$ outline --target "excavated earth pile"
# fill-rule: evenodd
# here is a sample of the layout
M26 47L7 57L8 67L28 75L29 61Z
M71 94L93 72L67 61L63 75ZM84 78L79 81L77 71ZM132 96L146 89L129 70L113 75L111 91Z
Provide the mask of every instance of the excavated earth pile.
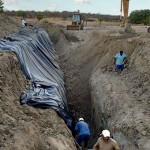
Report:
M11 17L13 18L6 16L6 15L1 13L0 16L0 38L4 38L2 37L7 36L11 33L12 35L12 33L16 33L21 26L18 22L18 19Z
M54 110L50 109L45 109L35 108L25 105L20 105L20 97L22 92L28 90L26 87L31 81L26 80L22 72L21 73L21 68L18 61L15 53L11 51L6 51L1 50L0 55L0 69L1 67L0 74L0 98L1 96L0 103L1 101L0 110L0 150L8 150L12 149L21 150L50 150L50 149L57 150L75 150L76 146L72 137L71 131L67 127L63 120ZM4 17L2 22L8 19L9 22L11 22L9 27L12 29L12 20ZM0 29L0 33L2 33L2 29ZM3 34L0 36L3 37ZM27 52L27 48L25 51ZM21 53L21 48L20 51Z
M75 145L70 132L64 122L57 114L54 110L48 109L50 110L44 110L27 106L28 105L20 105L19 99L21 92L25 90L27 82L23 74L20 70L19 64L15 54L9 51L2 51L0 54L0 93L1 98L0 99L1 104L0 107L0 150L13 150L11 149L19 150L51 150L49 149L58 150L72 150L76 149Z

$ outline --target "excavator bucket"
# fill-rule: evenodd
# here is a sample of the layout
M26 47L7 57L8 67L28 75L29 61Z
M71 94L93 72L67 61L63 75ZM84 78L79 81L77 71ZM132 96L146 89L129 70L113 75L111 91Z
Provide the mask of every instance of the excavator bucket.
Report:
M83 30L83 27L80 25L67 25L67 30Z

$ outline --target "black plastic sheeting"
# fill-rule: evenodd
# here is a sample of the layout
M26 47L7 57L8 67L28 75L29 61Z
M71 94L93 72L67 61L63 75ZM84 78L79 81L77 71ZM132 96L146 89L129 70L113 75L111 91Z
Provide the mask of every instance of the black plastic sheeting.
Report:
M19 31L15 34L4 38L6 39L0 39L0 50L10 50L15 51L21 65L21 69L25 75L27 79L31 80L31 84L29 84L28 89L27 91L21 94L21 104L25 104L36 107L45 108L45 109L50 108L54 109L64 120L67 125L71 128L73 121L71 117L68 112L68 108L67 103L66 94L65 90L64 85L63 75L56 61L57 60L57 56L55 55L55 51L53 48L52 43L50 40L48 35L44 29L38 28L33 26L29 28L25 28Z

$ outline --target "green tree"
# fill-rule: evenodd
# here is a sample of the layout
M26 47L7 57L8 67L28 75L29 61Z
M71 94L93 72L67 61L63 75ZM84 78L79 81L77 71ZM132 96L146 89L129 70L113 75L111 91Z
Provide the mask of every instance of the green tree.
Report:
M37 12L36 16L38 20L38 21L42 20L44 16L42 12Z
M0 0L0 13L4 12L3 11L4 6L2 5L4 4L2 0Z
M132 23L137 24L141 24L148 25L150 21L150 10L146 9L147 10L136 10L132 12L131 13L129 17L129 21Z

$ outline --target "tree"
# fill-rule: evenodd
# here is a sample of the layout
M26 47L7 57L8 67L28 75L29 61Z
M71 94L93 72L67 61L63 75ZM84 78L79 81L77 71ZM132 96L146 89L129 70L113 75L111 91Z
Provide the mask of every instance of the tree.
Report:
M136 10L132 12L131 13L129 17L129 21L132 23L137 24L141 24L148 25L150 21L150 10L146 9L147 10Z
M3 11L4 6L2 5L4 4L2 0L0 0L0 13L4 12Z
M39 22L42 18L43 19L44 16L42 12L38 12L36 15L36 16Z
M98 17L99 22L99 26L101 26L101 22L104 20L102 16L100 14Z

